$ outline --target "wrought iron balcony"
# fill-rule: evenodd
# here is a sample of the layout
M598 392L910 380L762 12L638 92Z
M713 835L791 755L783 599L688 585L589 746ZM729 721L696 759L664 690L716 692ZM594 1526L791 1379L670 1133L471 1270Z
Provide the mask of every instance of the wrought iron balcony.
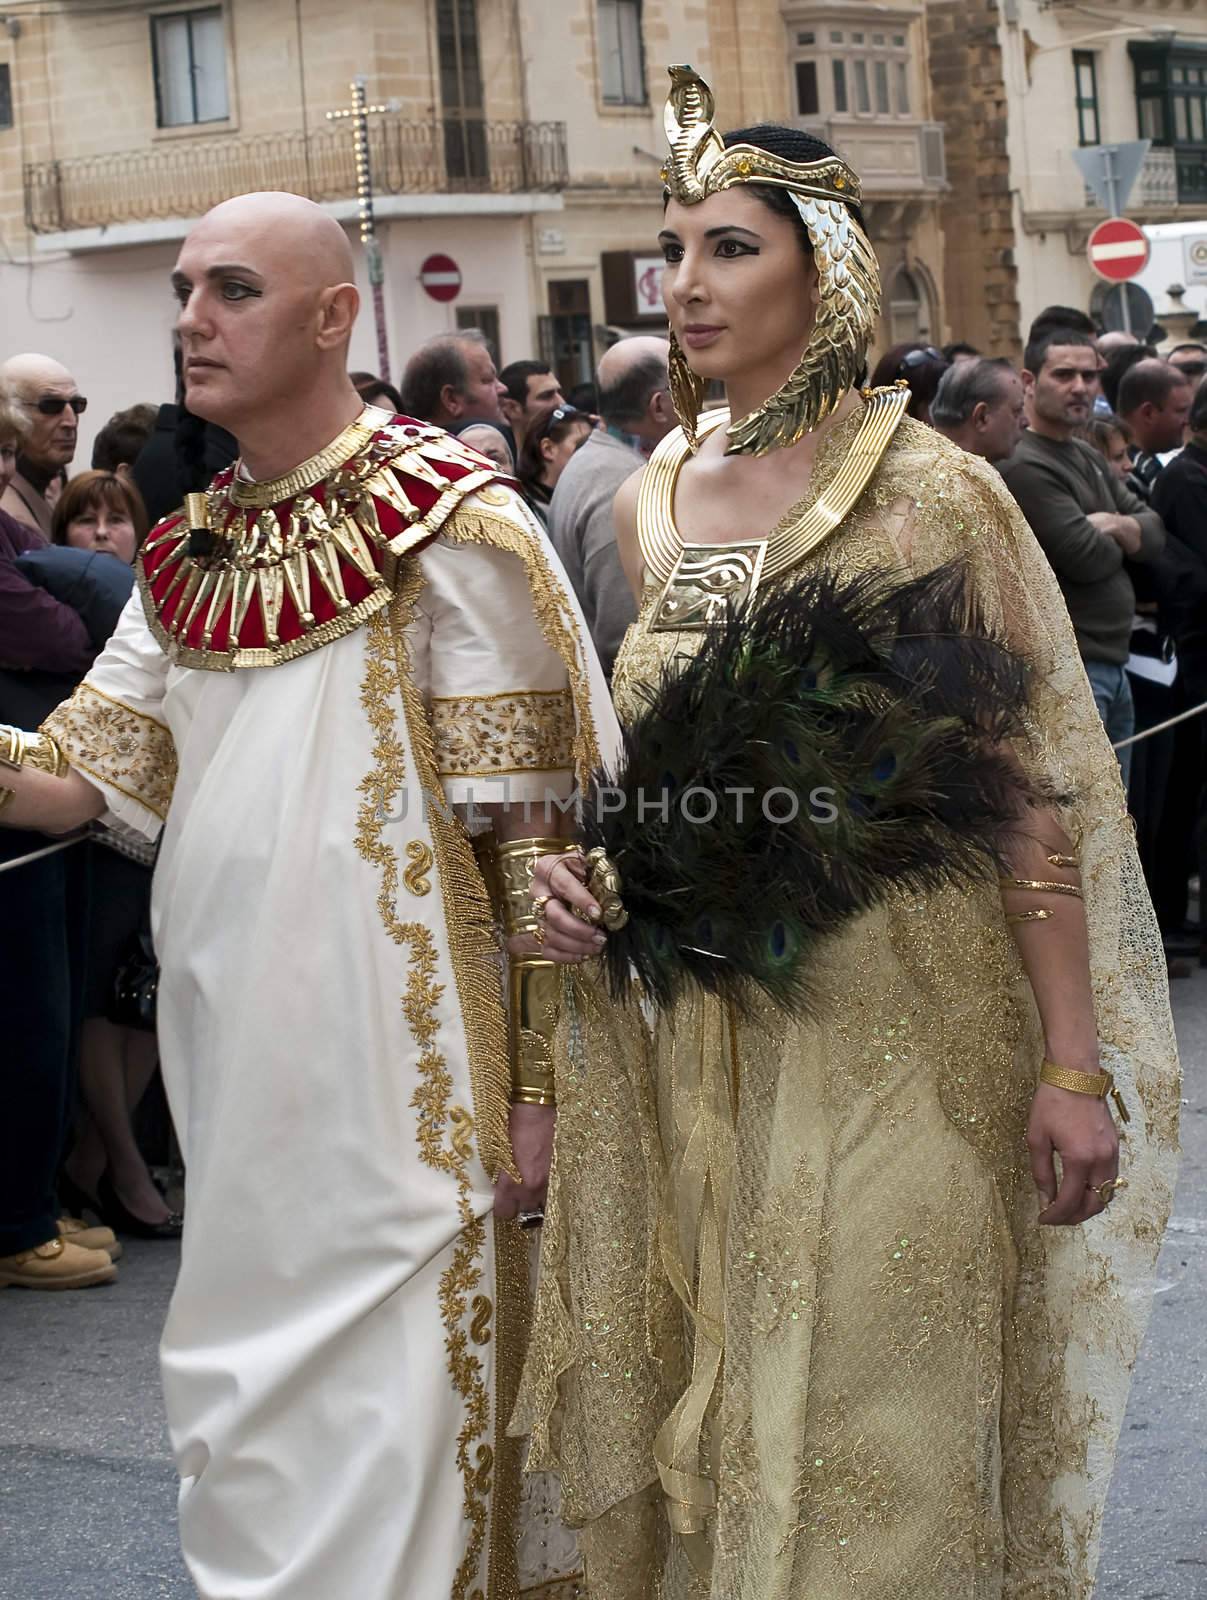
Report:
M346 125L310 132L300 130L249 137L235 136L172 140L141 149L28 164L23 168L27 224L34 233L54 233L124 223L194 217L234 194L262 190L288 190L321 202L354 198L357 188L352 138ZM444 194L497 195L560 191L568 180L565 124L442 119L419 124L389 115L369 119L370 161L374 195Z

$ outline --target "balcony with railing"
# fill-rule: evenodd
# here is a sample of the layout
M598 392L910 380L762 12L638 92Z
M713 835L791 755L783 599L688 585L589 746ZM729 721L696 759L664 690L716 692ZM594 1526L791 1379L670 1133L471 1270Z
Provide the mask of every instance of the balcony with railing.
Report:
M46 234L197 216L232 195L261 190L287 190L321 202L348 200L357 194L356 160L347 124L311 132L296 130L251 137L232 136L170 141L137 150L75 157L24 166L25 216L32 232ZM372 117L368 130L373 189L376 197L415 195L509 195L558 193L568 182L565 125L561 123L495 122L467 119L409 122L391 114Z
M1186 205L1202 206L1207 200L1207 146L1178 145L1153 147L1146 153L1142 167L1128 201L1129 213L1167 212ZM1085 206L1093 207L1099 204L1088 185L1084 191Z
M853 117L835 117L823 123L801 121L799 125L831 146L860 174L863 194L866 200L919 198L943 193L947 187L944 125L936 123L898 119L886 121Z

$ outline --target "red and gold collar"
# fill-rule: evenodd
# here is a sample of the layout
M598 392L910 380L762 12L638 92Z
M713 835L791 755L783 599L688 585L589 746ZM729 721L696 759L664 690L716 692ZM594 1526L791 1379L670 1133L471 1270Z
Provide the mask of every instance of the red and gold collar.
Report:
M359 418L322 452L281 478L257 483L239 478L238 462L217 475L206 494L206 521L215 543L205 556L190 554L190 523L183 510L157 525L139 555L139 580L150 627L173 663L212 671L278 665L344 636L390 601L401 556L415 553L437 537L443 523L465 497L502 476L492 463L438 428L367 406Z

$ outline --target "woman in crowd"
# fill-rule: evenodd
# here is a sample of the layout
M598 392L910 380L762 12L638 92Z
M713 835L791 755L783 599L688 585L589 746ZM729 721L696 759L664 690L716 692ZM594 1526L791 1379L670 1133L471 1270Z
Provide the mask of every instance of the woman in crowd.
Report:
M403 407L399 391L387 381L371 373L360 371L349 374L349 378L364 403L387 411L394 415L402 414Z
M653 1021L647 1048L637 998L618 1005L592 967L582 967L560 1041L557 1138L522 1419L533 1435L532 1468L559 1466L592 1600L960 1600L1089 1594L1110 1466L1172 1189L1179 1079L1160 945L1140 875L1120 784L1051 569L994 470L903 415L901 391L859 392L880 298L877 265L863 230L859 178L832 150L801 130L763 126L720 137L712 127L712 94L691 69L673 68L663 232L672 394L682 424L616 498L616 537L642 609L615 665L616 708L631 730L661 684L708 641L714 607L809 575L924 574L956 561L979 613L1030 667L1025 729L1001 755L1027 772L1035 800L999 844L1005 875L939 891L891 893L814 949L809 1008L775 1008L751 985L741 1006L693 986ZM545 955L572 963L594 953L620 918L588 862L547 854L535 866L534 893ZM1111 1073L1131 1106L1126 1184L1119 1184ZM707 381L723 381L730 410L700 414ZM879 378L926 370L894 353ZM861 823L853 798L831 851Z
M872 388L883 387L901 380L908 385L911 397L908 410L910 416L924 423L930 423L930 407L941 379L950 364L936 347L915 341L896 344L889 348L877 363L870 380Z
M141 843L102 829L88 845L90 880L88 927L79 1068L82 1115L78 1136L65 1162L59 1191L69 1210L93 1209L110 1227L145 1238L176 1238L181 1232L181 1218L171 1213L146 1164L135 1137L132 1118L156 1070L158 1058L155 1032L110 1021L117 972L136 950L149 922L152 855ZM148 529L142 501L130 478L93 470L73 477L55 509L51 538L56 544L104 554L131 566Z
M510 438L510 429L504 430L495 424L483 421L472 420L456 426L450 430L455 436L499 466L507 475L515 475L515 465Z
M1093 416L1080 430L1080 436L1101 454L1114 474L1122 481L1126 482L1132 469L1130 450L1131 434L1126 424L1114 413L1101 416Z
M592 419L584 413L566 405L553 408L528 431L520 451L517 473L526 501L543 525L547 525L549 504L557 481L569 460L586 441L593 428Z

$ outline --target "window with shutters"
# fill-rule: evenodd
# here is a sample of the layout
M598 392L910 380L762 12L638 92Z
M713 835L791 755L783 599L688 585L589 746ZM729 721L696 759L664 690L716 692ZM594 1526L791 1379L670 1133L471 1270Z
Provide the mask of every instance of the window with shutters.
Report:
M836 116L885 121L915 116L909 32L899 23L894 26L882 19L874 23L803 29L789 28L796 118L824 122Z
M152 51L158 127L170 128L224 121L230 118L227 63L226 25L222 7L213 6L152 16L151 20Z
M647 95L640 0L597 0L598 37L601 93L604 104L643 106L647 104Z

